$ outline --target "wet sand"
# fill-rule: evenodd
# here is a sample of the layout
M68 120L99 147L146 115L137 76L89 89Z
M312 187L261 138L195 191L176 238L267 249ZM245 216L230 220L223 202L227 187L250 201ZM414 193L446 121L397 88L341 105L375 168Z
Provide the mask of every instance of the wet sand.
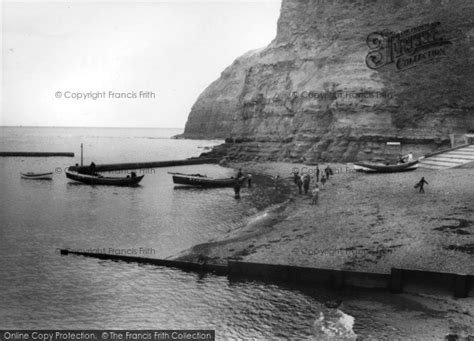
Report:
M280 177L278 186L286 185L294 188L282 203L270 207L257 215L242 228L233 232L225 239L197 245L178 258L190 260L199 259L222 264L229 259L263 263L282 264L312 267L389 273L391 267L474 274L474 204L474 170L472 166L440 171L421 169L411 172L387 174L367 174L354 172L349 164L330 164L335 173L321 190L318 205L311 205L310 195L300 195L292 181L291 173L295 168L313 175L314 167L301 164L279 163L240 163L227 165L234 168L242 167L245 172L261 173ZM354 300L353 308L344 311L355 314L366 305L393 325L398 325L410 335L429 335L440 337L451 332L474 335L474 298L455 300L449 295L433 292L431 296L412 293L407 293L393 297L403 297L417 308L406 313L409 320L392 318L394 312L382 304ZM428 182L423 194L413 187L423 175ZM251 195L253 190L243 189Z

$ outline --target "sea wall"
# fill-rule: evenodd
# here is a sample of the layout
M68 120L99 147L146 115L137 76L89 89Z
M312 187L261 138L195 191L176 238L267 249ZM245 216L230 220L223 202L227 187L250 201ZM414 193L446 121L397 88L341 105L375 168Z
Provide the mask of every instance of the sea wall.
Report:
M227 138L228 145L219 152L233 159L291 161L303 158L310 161L351 161L359 159L379 159L409 151L419 155L450 146L450 134L463 134L474 130L474 92L474 25L474 3L467 0L420 0L416 1L400 0L381 1L375 0L283 0L275 39L265 48L249 52L238 58L222 72L220 77L206 88L192 107L183 136L187 138ZM401 141L401 148L387 147L386 141Z

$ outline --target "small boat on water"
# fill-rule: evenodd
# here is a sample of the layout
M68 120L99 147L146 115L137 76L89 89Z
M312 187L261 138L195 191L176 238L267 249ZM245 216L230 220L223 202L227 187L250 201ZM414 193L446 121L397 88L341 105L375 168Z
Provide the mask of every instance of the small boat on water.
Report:
M233 187L237 181L243 182L245 178L243 177L239 179L233 178L226 178L218 179L210 178L204 175L198 174L189 174L177 173L169 172L172 176L174 184L183 185L202 187L212 188L225 187Z
M363 162L354 162L354 169L357 171L376 173L387 173L398 172L411 171L417 169L418 165L418 160L413 161L407 163L389 164L387 165L379 163Z
M53 172L42 173L38 173L28 172L26 173L20 173L22 179L39 180L52 180L53 176Z
M67 178L80 182L91 185L101 185L124 186L136 186L143 179L144 175L138 176L133 175L125 177L107 177L96 173L92 174L85 174L67 170L65 172Z

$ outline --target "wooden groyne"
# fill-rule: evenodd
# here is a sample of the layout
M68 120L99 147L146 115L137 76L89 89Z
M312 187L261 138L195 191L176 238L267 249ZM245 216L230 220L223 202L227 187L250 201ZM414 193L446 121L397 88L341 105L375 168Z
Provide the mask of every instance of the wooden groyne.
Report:
M441 288L449 290L453 293L455 297L463 297L474 296L474 275L417 270L392 268L390 274L327 269L270 264L241 262L229 261L229 271L231 275L235 275L253 278L270 278L285 281L289 281L304 282L309 284L324 283L331 285L333 287L341 289L346 286L370 288L381 288L390 290L393 293L401 293L405 290L412 291L422 291L427 288Z
M215 164L219 162L219 159L211 158L188 158L190 159L162 161L148 162L121 163L113 164L100 164L95 166L95 172L102 172L124 170L130 170L150 168L156 168L176 166L194 165L201 164ZM91 170L89 166L72 166L68 169L75 171L86 173Z
M0 157L74 157L74 153L72 152L0 152Z
M376 273L317 268L235 261L228 261L227 265L221 265L203 262L189 262L173 260L138 257L111 254L74 251L66 249L60 249L61 256L71 254L104 259L155 265L202 273L210 273L232 277L238 277L248 279L254 279L271 280L285 282L297 282L311 285L318 284L327 284L334 288L341 289L345 287L380 288L389 290L393 293L400 293L406 291L423 291L427 288L440 288L452 291L455 297L463 297L474 296L474 275L437 272L392 268L391 273Z
M166 267L196 272L207 273L214 273L220 275L227 275L227 266L204 263L197 263L163 259L139 257L101 253L76 251L65 249L60 249L60 255L66 255L70 254L96 258L101 259L105 259L118 261L131 262L143 264L147 264Z

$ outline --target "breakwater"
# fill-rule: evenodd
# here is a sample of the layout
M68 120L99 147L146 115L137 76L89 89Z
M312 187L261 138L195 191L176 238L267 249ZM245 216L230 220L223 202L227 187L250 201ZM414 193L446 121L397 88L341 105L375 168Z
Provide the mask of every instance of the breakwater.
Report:
M177 166L193 165L202 164L217 164L220 160L216 158L188 158L190 159L147 162L120 163L112 164L100 164L95 166L94 171L97 172L102 172L124 170L130 170L150 168L155 168ZM78 172L82 173L86 173L90 171L90 166L70 166L69 170Z
M72 152L0 152L0 157L74 157L75 154Z
M226 275L228 272L227 266L223 265L182 261L163 259L139 257L103 253L85 252L75 251L66 249L60 249L60 255L68 255L70 254L96 258L101 259L130 262L175 268L188 271L201 272L214 273L220 275Z
M355 287L387 289L394 293L401 293L408 290L419 292L435 288L451 291L455 297L462 297L474 296L474 275L436 272L417 270L392 268L391 273L376 273L304 267L286 265L233 261L228 261L227 265L222 265L204 262L193 262L165 259L159 259L100 253L83 252L66 249L60 249L60 255L77 255L95 258L155 265L180 269L186 271L191 271L203 273L213 273L219 275L226 275L230 277L240 277L250 279L260 279L287 282L297 282L309 284L326 284L342 290L345 286Z

